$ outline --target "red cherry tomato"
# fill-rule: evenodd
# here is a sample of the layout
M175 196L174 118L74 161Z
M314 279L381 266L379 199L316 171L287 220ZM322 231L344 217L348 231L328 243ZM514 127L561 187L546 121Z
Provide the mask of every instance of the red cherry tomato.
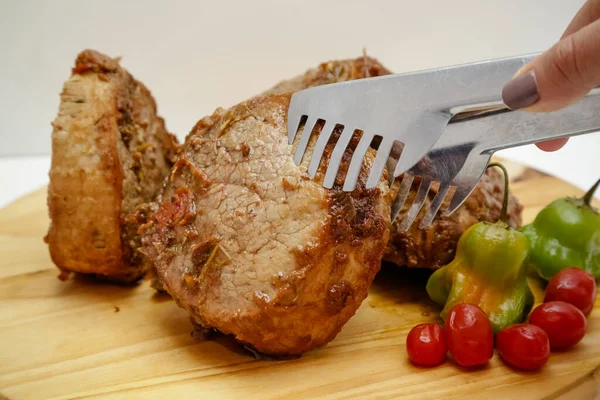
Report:
M498 332L496 339L496 346L503 359L510 365L517 368L528 370L538 369L545 365L549 358L550 352L550 344L546 332L537 326L529 324L515 324L504 328Z
M563 349L575 345L584 337L587 325L586 319L583 313L576 307L568 303L560 301L552 301L538 306L531 314L528 322L541 328L547 333L550 343L551 349Z
M547 286L545 295L544 302L557 301L563 301L573 305L578 308L587 316L591 311L593 307L596 295L596 283L594 277L586 271L574 267L570 267L561 271L552 278Z
M486 364L493 356L494 339L491 325L487 316L479 307L471 304L458 304L451 309L446 318L445 325L446 340L448 345L449 350L457 364L466 367L472 367Z
M407 337L406 345L409 358L415 363L426 366L434 366L440 364L446 359L447 350L446 340L442 329L439 325L432 323L418 325L411 329Z

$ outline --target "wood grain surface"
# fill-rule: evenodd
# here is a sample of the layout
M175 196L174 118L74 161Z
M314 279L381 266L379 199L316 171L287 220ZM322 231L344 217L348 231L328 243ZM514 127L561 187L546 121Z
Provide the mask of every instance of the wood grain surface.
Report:
M497 354L485 368L468 371L449 361L436 368L419 368L408 361L405 349L405 337L414 324L439 320L438 310L423 290L429 273L384 265L363 305L333 342L298 359L279 361L257 360L238 347L231 338L222 336L207 340L192 337L189 318L167 295L156 295L147 282L134 286L116 286L81 276L61 283L42 239L48 227L45 188L0 209L0 399L222 399L302 399L306 398L449 399L595 399L600 395L600 311L596 310L589 317L588 333L581 343L569 351L553 353L547 366L540 372L530 373L517 371L504 365ZM581 191L552 177L509 163L513 180L512 189L525 206L525 222L529 222L541 208L554 199L565 195L581 196ZM541 283L532 279L537 300L541 300Z

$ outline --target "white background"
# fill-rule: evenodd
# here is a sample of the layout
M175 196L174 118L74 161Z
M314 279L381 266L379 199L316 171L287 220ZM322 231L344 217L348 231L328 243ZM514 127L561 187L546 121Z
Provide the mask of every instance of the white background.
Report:
M0 0L0 205L46 182L49 162L51 122L57 112L59 93L78 52L85 48L93 48L114 56L123 56L122 64L152 91L169 129L182 139L196 121L220 106L230 106L271 86L279 80L291 77L326 60L359 56L364 48L395 73L541 51L554 43L582 4L583 0L453 0L319 1L313 0L193 1L126 1L106 0L16 1ZM600 133L574 139L558 153L544 153L531 146L505 151L503 155L561 177L581 187L590 186L600 172Z

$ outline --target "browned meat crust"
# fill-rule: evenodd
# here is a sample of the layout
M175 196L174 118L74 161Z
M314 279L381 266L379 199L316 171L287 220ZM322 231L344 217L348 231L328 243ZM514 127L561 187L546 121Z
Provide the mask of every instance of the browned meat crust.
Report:
M365 190L366 170L361 171L358 188L352 194L341 191L341 180L332 191L322 187L323 167L312 181L306 174L308 159L299 167L292 162L292 148L287 143L286 120L289 95L273 95L256 98L227 110L220 109L197 124L188 137L163 193L159 209L146 227L143 240L145 252L154 263L165 288L193 317L204 328L215 328L264 353L275 355L299 354L331 341L361 304L377 271L389 236L390 195L384 176L376 189ZM337 137L337 132L324 153L328 158ZM346 168L352 153L350 148L344 158ZM368 152L367 160L373 162L374 153ZM315 136L308 147L314 146Z
M465 203L451 217L437 217L432 225L424 230L419 229L418 225L436 191L432 190L426 203L416 221L408 232L402 233L397 231L402 215L394 222L389 243L385 254L384 259L401 266L429 268L436 269L452 260L458 240L467 228L480 221L498 221L501 207L503 186L503 178L496 170L488 170L474 191ZM391 73L375 59L366 56L355 59L326 62L300 76L281 82L265 93L280 93L297 91L311 87L343 81L383 75ZM508 209L509 223L516 227L521 225L522 207L514 196L511 196ZM406 203L410 205L416 193L417 179Z
M52 259L61 271L95 274L110 280L128 282L139 279L148 267L141 257L135 214L136 207L153 200L170 168L177 147L175 138L166 131L164 121L156 115L156 105L148 89L119 65L119 60L87 49L78 55L71 76L64 86L58 115L52 125L52 162L48 192L48 202L51 224L46 238Z
M327 84L390 74L391 72L388 70L375 59L366 55L355 59L350 59L321 63L318 67L310 69L303 74L293 78L281 82L262 94L280 94L294 92L308 88Z
M399 232L397 229L402 216L412 202L416 193L418 181L414 183L411 192L399 217L393 225L389 242L383 259L398 265L414 268L424 268L437 269L449 263L454 257L457 244L460 237L464 231L477 222L484 221L494 222L499 219L502 206L504 183L502 174L495 169L488 169L476 188L461 207L448 217L442 217L438 214L432 225L425 229L419 229L419 224L437 191L431 190L423 209L407 232ZM508 214L509 224L514 227L519 227L521 223L522 206L512 194L509 198ZM441 209L447 208L449 204L449 198L447 198Z

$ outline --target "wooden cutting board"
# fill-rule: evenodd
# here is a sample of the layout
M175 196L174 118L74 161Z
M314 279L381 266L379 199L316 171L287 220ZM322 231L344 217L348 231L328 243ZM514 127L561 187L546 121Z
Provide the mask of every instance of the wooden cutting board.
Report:
M47 229L46 191L42 189L15 202L0 211L0 399L65 399L69 398L120 399L255 399L347 398L408 399L473 398L498 399L597 399L600 376L600 310L595 310L589 318L588 335L572 350L552 354L549 363L541 372L525 373L506 367L497 354L485 368L472 371L463 370L452 362L428 369L410 365L405 350L405 339L409 330L418 323L439 321L437 310L423 290L429 273L385 265L373 284L368 298L334 341L297 359L284 361L256 360L243 351L227 336L205 341L192 337L189 318L168 296L155 294L146 281L132 288L102 283L83 277L61 282L42 239ZM530 222L540 209L555 198L568 195L580 196L582 192L566 183L532 170L509 163L513 180L512 189L525 206L524 221ZM534 280L537 300L541 300L541 285Z

